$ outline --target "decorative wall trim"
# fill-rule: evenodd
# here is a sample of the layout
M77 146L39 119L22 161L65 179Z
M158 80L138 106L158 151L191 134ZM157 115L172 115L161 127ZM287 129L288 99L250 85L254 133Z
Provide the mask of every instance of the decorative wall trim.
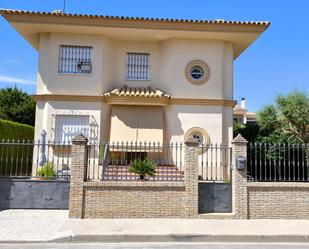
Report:
M220 106L233 107L236 105L236 101L232 100L211 99L194 99L178 98L174 98L170 100L171 104L178 105L203 105Z
M202 99L180 98L163 99L157 98L152 99L150 98L145 98L123 97L112 97L106 98L103 96L98 96L76 95L68 95L46 94L39 95L33 95L33 99L36 101L70 101L93 102L103 102L108 104L117 105L152 105L156 106L179 105L195 105L218 106L233 107L236 105L236 101L232 100L216 99Z
M198 133L202 135L203 137L203 142L202 144L204 148L199 148L198 152L201 153L205 153L207 150L206 146L210 144L210 137L209 135L203 128L199 127L193 127L186 131L186 132L184 136L184 141L186 142L190 140L190 137L192 133Z
M104 101L104 97L102 96L97 96L79 95L67 95L49 94L43 94L39 95L33 95L33 99L36 101L73 101L92 102L100 102Z

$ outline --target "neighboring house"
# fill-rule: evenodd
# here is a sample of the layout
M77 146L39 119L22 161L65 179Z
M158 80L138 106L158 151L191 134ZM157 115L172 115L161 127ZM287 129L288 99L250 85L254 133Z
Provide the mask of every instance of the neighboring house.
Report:
M256 113L254 112L249 112L246 108L246 102L245 98L242 98L240 102L240 105L236 104L233 110L233 118L235 123L241 124L243 125L249 123L256 123Z
M43 130L47 131L47 139L69 143L76 133L83 132L91 142L107 141L150 142L168 143L172 141L182 142L190 138L202 143L210 143L229 144L232 139L234 101L233 96L233 61L268 28L269 22L247 22L216 20L204 21L169 19L137 18L36 12L13 10L1 10L2 16L38 51L39 59L36 100L36 114L35 139L39 139Z

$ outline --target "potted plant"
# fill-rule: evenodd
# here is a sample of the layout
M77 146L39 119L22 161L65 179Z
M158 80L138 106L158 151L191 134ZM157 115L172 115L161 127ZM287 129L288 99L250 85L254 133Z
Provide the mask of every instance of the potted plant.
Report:
M37 176L41 177L39 179L45 180L48 179L52 178L56 176L56 171L55 173L53 163L49 162L50 163L45 163L42 167L38 169L37 173Z
M156 172L155 169L156 166L153 160L146 158L143 160L142 160L138 158L137 159L133 159L131 166L129 169L130 174L131 173L134 173L139 175L141 180L144 180L146 175L150 176L154 176Z

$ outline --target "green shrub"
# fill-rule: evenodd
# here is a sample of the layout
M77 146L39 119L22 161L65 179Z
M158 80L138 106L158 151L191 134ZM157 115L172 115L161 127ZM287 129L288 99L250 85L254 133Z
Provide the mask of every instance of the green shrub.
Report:
M129 168L129 172L132 173L138 174L139 175L141 180L145 179L145 176L149 175L150 176L154 176L156 172L155 169L156 166L153 160L146 158L144 160L138 159L133 159L131 167Z
M5 139L24 140L33 140L34 136L34 127L30 126L31 125L22 124L6 120L0 119L0 140Z
M0 170L0 176L30 176L32 168L33 148L34 128L31 126L10 121L0 119ZM2 143L3 140L6 143Z
M55 176L56 176L56 172L54 170L54 166L50 161L49 163L45 163L42 167L38 169L37 174L37 176L45 178L51 178Z

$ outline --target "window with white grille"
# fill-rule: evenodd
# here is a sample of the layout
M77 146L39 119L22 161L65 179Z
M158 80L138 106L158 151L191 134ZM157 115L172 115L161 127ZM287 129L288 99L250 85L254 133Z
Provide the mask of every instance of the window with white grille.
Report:
M66 143L67 144L72 142L73 137L80 133L81 133L87 137L89 136L89 116L87 115L56 115L56 121L55 132L56 142L62 143Z
M128 54L127 52L126 65L126 74L125 76L126 80L149 80L150 78L150 54L148 53L133 53L129 52Z
M91 74L92 72L92 58L93 48L89 46L76 46L60 45L59 58L59 67L58 69L59 73L78 74Z

